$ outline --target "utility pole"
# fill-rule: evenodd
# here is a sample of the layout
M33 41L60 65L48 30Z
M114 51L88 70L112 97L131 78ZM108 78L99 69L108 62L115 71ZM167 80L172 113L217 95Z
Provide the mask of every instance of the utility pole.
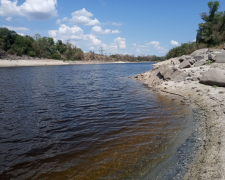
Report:
M103 47L99 47L99 50L103 56L104 49L103 51Z

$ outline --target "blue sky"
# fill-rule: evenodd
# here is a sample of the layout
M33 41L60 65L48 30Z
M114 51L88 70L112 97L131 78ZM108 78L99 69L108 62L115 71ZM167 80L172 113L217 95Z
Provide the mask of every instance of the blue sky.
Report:
M118 54L151 55L163 56L173 47L180 44L195 40L198 24L202 22L200 15L201 12L208 12L208 8L207 4L209 0L127 0L36 0L0 0L0 27L7 27L23 35L28 35L33 36L38 33L42 36L53 37L56 41L61 38L64 42L68 41L79 47L86 52L93 51L99 54L99 47L103 47L105 51L108 55L118 53ZM220 0L220 11L225 11L225 2Z

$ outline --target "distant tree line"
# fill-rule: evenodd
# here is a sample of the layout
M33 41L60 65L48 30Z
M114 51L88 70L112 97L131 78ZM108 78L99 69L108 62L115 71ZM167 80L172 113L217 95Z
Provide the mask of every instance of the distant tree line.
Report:
M113 54L115 55L110 55L110 57L115 59L119 61L132 61L130 62L135 61L147 61L145 62L149 61L151 62L162 61L166 59L166 57L164 56L160 57L153 55L154 56L146 55L148 56L142 55L140 55L136 57L134 55L130 55L126 54L127 55L119 54Z
M83 57L83 51L79 48L75 46L68 42L65 44L60 40L59 39L57 43L54 42L53 38L47 37L42 37L38 34L37 33L34 37L28 36L22 36L18 34L14 31L9 30L6 28L0 28L0 49L2 49L10 54L16 55L19 56L26 55L32 57L60 59L81 60Z
M205 48L213 47L217 47L221 48L223 43L225 42L225 12L219 12L218 10L220 6L219 2L217 1L211 1L209 2L208 3L209 13L204 12L200 14L202 19L205 22L199 24L199 29L197 30L196 41L197 42L187 43L181 44L181 46L175 47L168 52L166 56L167 59L180 56L189 54L193 52L198 49Z

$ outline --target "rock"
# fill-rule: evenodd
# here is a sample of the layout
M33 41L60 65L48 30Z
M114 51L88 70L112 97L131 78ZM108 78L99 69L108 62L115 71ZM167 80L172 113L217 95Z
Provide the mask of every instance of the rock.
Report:
M178 70L178 68L174 66L173 65L173 70L176 71Z
M187 76L187 74L180 70L176 70L178 71L173 72L170 77L170 79L173 79L175 81L181 81L185 80L185 79Z
M168 66L167 69L167 70L164 74L164 76L163 74L164 79L171 79L171 76L174 72L173 68Z
M225 87L225 71L223 70L222 70L215 68L216 69L212 69L206 72L200 79L200 83L210 85L215 85L223 87Z
M189 62L192 66L195 62L195 59L189 59Z
M185 59L186 58L182 57L179 59L180 63L182 63Z
M180 64L179 58L172 58L171 61L170 65L171 64L172 65L176 65Z
M179 67L180 69L189 68L191 67L191 65L189 61L183 61L180 65Z
M166 65L162 65L160 66L159 67L159 71L162 76L164 76L164 75L168 69L168 66Z
M225 51L223 52L222 52L216 55L215 60L216 63L225 63Z
M207 61L203 60L204 61L197 61L194 66L197 67L205 65Z
M204 55L196 55L198 56L194 56L194 58L196 61L203 60L204 59Z
M189 60L193 58L190 56L184 55L182 56L178 59L180 63L186 60Z
M193 58L190 56L186 56L185 59L187 60L191 60Z
M195 56L205 54L208 52L208 48L203 48L205 49L200 49L193 52L190 56Z
M225 51L225 42L223 48Z
M208 59L213 61L217 60L214 58L217 56L214 54L208 54Z

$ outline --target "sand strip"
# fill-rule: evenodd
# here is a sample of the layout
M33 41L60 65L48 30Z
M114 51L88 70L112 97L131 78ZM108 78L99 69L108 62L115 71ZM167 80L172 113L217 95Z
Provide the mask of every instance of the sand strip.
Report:
M111 62L97 61L66 61L58 60L48 59L44 59L42 60L0 60L0 67L12 67L29 66L48 66L63 65L67 65L90 64L98 64L115 63L127 63L129 62L115 61Z

